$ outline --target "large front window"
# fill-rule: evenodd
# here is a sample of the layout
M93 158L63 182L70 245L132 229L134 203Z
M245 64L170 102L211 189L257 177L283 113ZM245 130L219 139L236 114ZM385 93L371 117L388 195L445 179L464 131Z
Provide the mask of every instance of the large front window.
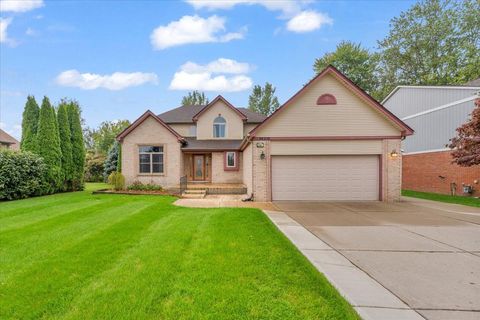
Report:
M163 146L139 146L139 173L164 173L164 161Z
M226 120L220 115L214 119L213 128L213 137L217 138L221 138L225 137L226 125Z

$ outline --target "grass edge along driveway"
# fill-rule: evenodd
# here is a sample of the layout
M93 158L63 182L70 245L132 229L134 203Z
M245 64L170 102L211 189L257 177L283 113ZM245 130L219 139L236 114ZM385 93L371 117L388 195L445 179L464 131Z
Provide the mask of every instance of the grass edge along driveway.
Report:
M104 185L88 185L87 191L54 195L0 203L0 319L283 319L360 319L354 310L260 210L240 208L195 209L173 206L175 198L160 196L92 195L91 191Z
M435 193L421 192L409 190L402 190L402 196L412 197L441 202L470 206L475 207L480 207L480 199L466 196L456 196L440 194Z

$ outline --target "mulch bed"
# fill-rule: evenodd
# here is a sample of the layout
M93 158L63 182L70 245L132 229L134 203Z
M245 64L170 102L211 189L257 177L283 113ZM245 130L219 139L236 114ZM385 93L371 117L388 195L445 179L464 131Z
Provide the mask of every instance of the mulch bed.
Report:
M93 191L92 194L116 194L137 195L159 195L174 196L178 197L178 195L172 193L164 190L153 190L149 191L143 190L122 190L118 191L110 189L101 189L99 190Z

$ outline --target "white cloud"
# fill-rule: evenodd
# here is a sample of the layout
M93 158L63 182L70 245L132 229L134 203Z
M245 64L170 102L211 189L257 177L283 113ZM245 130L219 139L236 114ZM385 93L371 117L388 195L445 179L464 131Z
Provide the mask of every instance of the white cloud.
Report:
M313 11L307 10L309 11L304 11L298 14L288 21L287 25L287 29L294 32L301 33L308 32L319 29L322 25L329 24L329 25L333 24L333 20L329 16L325 14Z
M110 90L121 90L128 87L137 86L147 83L158 84L158 78L156 74L152 73L144 73L140 72L128 73L116 72L110 75L103 75L88 73L81 73L74 69L72 70L68 70L61 73L56 77L56 83L63 86L76 87L86 90L90 90L100 88L104 88Z
M205 65L200 65L189 61L181 66L180 69L189 73L199 73L204 72L217 73L242 74L250 72L253 68L250 64L246 63L238 62L234 60L225 58L220 58Z
M196 9L206 9L210 10L223 9L230 9L238 5L260 5L271 11L281 11L285 16L290 16L296 13L300 12L304 4L311 2L307 0L302 1L296 0L186 0L186 2L192 5Z
M168 25L158 27L154 29L150 37L152 45L155 49L160 50L175 46L176 46L192 43L225 42L237 39L242 39L246 30L244 29L238 32L230 33L225 33L225 18L214 15L205 19L196 15L192 16L184 16L177 21L170 22Z
M11 41L11 39L9 39L7 33L7 29L11 22L12 22L12 18L0 18L0 43L7 43Z
M45 6L43 0L0 0L0 11L5 12L25 12L38 8Z
M29 27L25 32L26 35L31 36L35 36L39 33L37 31L32 28Z
M232 92L247 90L252 87L252 79L244 74L251 71L253 67L250 64L238 62L234 60L224 58L220 58L205 65L200 65L190 61L182 65L179 71L175 73L170 85L169 89L174 90L194 90L209 91ZM224 74L237 74L229 78Z

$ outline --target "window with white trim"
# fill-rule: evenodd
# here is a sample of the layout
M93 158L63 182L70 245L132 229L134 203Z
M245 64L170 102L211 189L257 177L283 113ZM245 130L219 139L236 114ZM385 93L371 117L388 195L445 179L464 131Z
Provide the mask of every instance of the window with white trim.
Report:
M146 174L150 173L151 174L159 174L164 173L164 159L163 146L139 146L139 173Z
M236 160L237 162L236 156L236 152L226 152L226 167L229 168L236 168Z
M216 138L221 138L225 137L226 129L226 120L220 115L214 119L213 126L213 137Z

